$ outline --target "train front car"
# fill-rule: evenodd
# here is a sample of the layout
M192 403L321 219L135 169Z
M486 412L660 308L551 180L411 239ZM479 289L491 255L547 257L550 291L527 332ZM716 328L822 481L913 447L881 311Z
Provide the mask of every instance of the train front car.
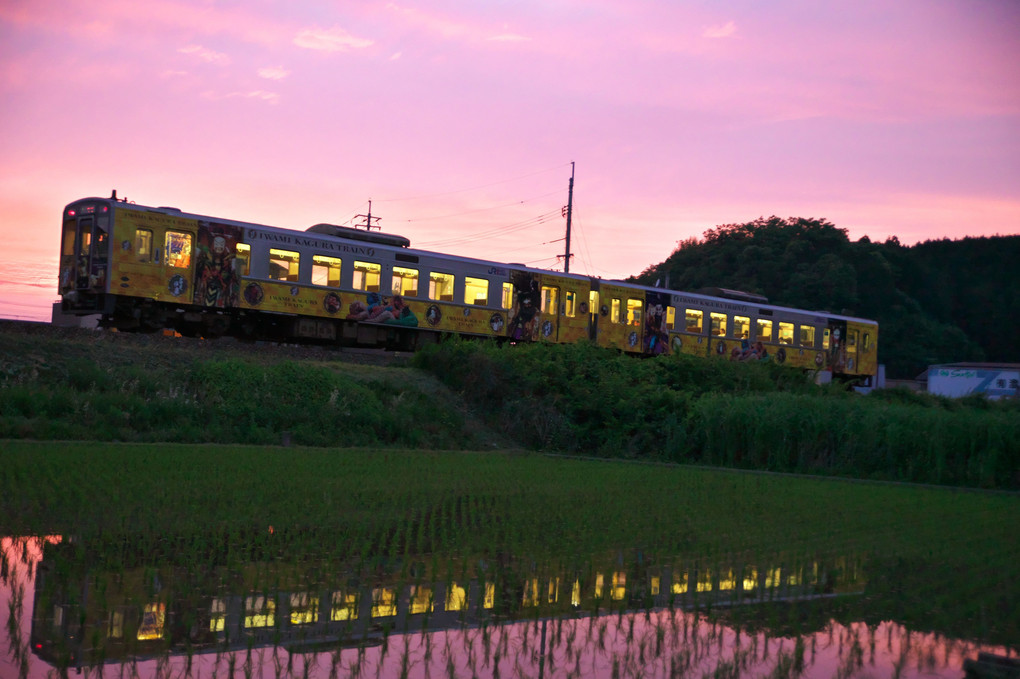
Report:
M70 203L63 211L61 234L61 252L58 285L64 313L75 315L91 315L105 313L113 303L109 295L110 277L112 209L113 201L100 198L89 198Z

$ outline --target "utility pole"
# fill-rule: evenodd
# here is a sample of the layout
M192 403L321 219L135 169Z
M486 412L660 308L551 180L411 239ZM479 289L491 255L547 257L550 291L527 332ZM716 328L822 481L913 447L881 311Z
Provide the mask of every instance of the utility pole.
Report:
M572 207L572 197L574 181L574 167L575 163L572 160L571 165L572 169L569 183L568 198L568 203L566 209L566 234L565 241L564 272L569 274L569 269L571 256L570 247L571 229Z
M381 218L372 216L371 209L372 202L370 199L368 202L369 207L367 214L357 214L354 219L361 218L365 219L361 224L355 225L355 228L363 225L368 232L374 228L377 230L382 230L378 223Z

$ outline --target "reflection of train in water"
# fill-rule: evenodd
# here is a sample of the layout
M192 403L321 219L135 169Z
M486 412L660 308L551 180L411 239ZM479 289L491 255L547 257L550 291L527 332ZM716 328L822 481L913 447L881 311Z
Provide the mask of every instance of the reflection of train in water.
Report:
M169 327L187 336L220 336L414 349L447 334L525 341L567 343L590 339L598 345L648 355L679 352L744 360L763 358L806 369L824 369L845 377L868 378L876 373L878 328L875 321L771 305L762 297L716 289L707 294L680 292L412 249L403 237L325 224L298 231L184 213L175 208L150 208L112 198L88 198L70 203L63 212L59 288L64 313L79 315L102 314L102 325L126 331L154 331Z
M806 560L779 556L762 563L726 562L681 558L660 562L616 557L538 561L526 558L477 561L444 574L431 572L424 562L391 563L389 568L359 569L357 565L289 554L287 558L226 564L182 563L146 559L144 564L96 557L97 566L88 566L88 549L79 544L47 544L37 572L31 632L32 652L57 667L86 666L173 654L216 653L279 645L294 653L379 644L390 634L454 630L545 618L563 619L665 609L697 609L740 604L754 605L861 593L866 585L861 559L849 555ZM436 563L454 563L460 555L442 555Z

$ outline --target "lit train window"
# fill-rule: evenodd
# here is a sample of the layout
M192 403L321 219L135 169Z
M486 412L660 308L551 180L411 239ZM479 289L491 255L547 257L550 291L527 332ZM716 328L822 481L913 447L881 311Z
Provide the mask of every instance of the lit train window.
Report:
M394 266L393 270L391 290L394 295L398 294L403 296L414 297L418 296L418 289L419 271L416 269Z
M642 322L643 300L639 299L631 298L627 300L627 324L635 326L640 326Z
M870 346L870 333L864 333L862 343L863 341L862 347L864 351L869 350Z
M192 234L173 231L167 231L165 241L166 263L167 265L178 268L188 268L191 262L192 248Z
M505 282L502 285L502 309L509 309L512 307L513 291L513 287L511 283Z
M433 300L446 301L453 301L454 282L455 278L452 274L448 274L436 272L430 273L429 288L429 298Z
M147 263L151 261L153 244L153 232L148 229L136 229L135 240L135 252L137 261Z
M456 581L450 583L447 589L446 595L445 610L450 611L455 611L466 610L467 606L467 594L465 588L458 585Z
M773 325L772 321L760 319L757 319L756 334L756 339L762 341L768 342L772 341L772 329Z
M312 277L312 283L319 286L340 287L340 280L342 260L338 258L320 255L313 256Z
M374 588L372 591L372 605L371 614L372 618L394 616L396 613L396 592L394 588Z
M310 624L318 621L318 605L319 601L318 597L314 595L310 595L306 592L290 593L290 622L295 625L302 624Z
M479 278L469 277L465 277L465 285L464 304L487 305L488 301L488 280Z
M245 615L244 622L244 628L267 627L271 627L275 626L275 612L276 602L272 598L261 595L246 596L244 611Z
M725 336L727 327L727 318L725 314L717 313L710 313L711 335L716 336Z
M354 266L353 280L352 284L355 289L371 292L379 292L381 273L381 265L376 263L355 261Z
M597 318L600 310L599 303L599 292L595 290L590 290L589 295L589 313L593 321Z
M576 302L577 294L573 291L566 291L564 297L564 304L563 315L572 318L576 316Z
M687 309L685 317L685 332L701 334L703 330L703 310Z
M810 326L802 326L799 327L799 342L801 346L810 347L815 347L815 328Z
M541 309L542 313L555 315L558 310L559 287L542 286L541 291Z
M236 249L235 261L240 263L240 271L241 275L246 276L250 274L250 246L242 243L237 243L235 251Z
M740 339L749 339L750 321L749 317L735 316L733 318L733 337Z
M675 329L676 308L672 306L668 306L666 310L667 319L666 321L668 330L672 330Z
M431 613L434 609L433 593L431 587L419 585L411 585L410 594L409 610L410 614L414 614Z
M333 621L353 620L358 618L358 598L356 593L333 592L330 619Z
M779 322L778 341L781 344L793 344L794 328L794 323Z
M610 321L613 323L621 323L621 299L611 299Z
M295 282L298 280L300 256L299 252L275 249L270 249L270 257L269 278L284 281Z
M830 349L830 338L831 330L828 328L824 328L822 332L822 348L826 350Z

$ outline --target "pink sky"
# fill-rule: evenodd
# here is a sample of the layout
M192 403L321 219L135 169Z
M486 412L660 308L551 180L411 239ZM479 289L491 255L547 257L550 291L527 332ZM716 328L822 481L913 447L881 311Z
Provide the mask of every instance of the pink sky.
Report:
M384 230L408 236L413 245L465 255L562 269L563 219L571 161L576 162L572 272L622 278L664 260L679 242L715 226L770 215L824 217L857 238L918 240L1020 232L1020 4L1012 0L919 0L832 2L638 2L626 0L515 2L272 2L268 0L0 0L0 317L48 320L55 291L60 209L77 198L117 194L146 205L172 205L188 212L303 229L318 222L346 223L372 204Z

